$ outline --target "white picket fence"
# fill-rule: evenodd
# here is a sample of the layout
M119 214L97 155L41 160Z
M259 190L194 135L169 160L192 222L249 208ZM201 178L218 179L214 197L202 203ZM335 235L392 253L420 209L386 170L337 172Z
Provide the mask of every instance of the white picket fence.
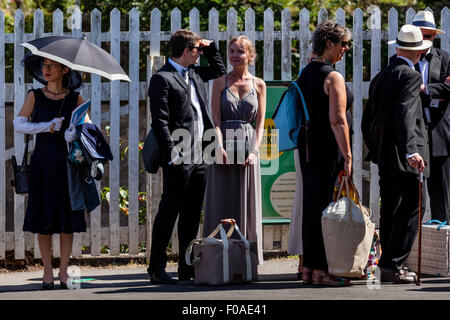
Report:
M89 214L90 227L86 233L74 235L73 256L82 256L82 246L90 247L92 256L99 256L102 245L107 245L114 256L120 254L120 244L128 244L129 255L137 255L140 243L150 245L152 220L157 211L161 190L161 175L147 176L147 190L149 194L147 204L147 224L138 225L138 193L139 179L145 179L139 173L138 141L144 139L139 130L139 101L146 100L149 77L165 61L160 55L161 42L168 41L172 32L182 27L198 32L202 37L218 41L228 41L233 36L242 34L257 42L263 41L263 53L258 56L263 62L263 74L256 74L266 80L293 80L298 72L292 68L292 54L293 40L299 40L300 68L307 63L311 32L310 25L310 13L306 8L298 12L299 30L292 30L292 13L287 9L283 9L281 17L281 30L275 30L274 12L269 8L264 12L264 31L255 31L255 11L250 8L245 12L245 30L238 30L237 11L232 7L227 13L227 31L219 31L219 13L214 8L208 12L209 24L208 30L200 31L200 12L195 8L189 12L189 26L182 25L181 11L175 8L171 13L171 31L161 31L161 12L157 9L151 10L151 30L140 30L140 13L134 8L129 13L129 31L121 30L121 13L116 8L110 12L110 31L101 32L101 12L96 9L91 12L91 29L86 38L95 44L110 43L111 54L120 62L121 43L128 43L129 50L128 63L131 83L101 82L99 76L93 75L90 83L85 83L81 93L86 98L91 100L91 119L98 127L102 125L101 103L109 103L110 143L114 158L109 167L109 184L111 195L109 214L109 226L102 228L100 207ZM34 249L35 258L40 256L36 236L22 232L26 197L14 195L14 231L6 232L6 189L11 187L5 177L5 165L14 153L18 159L22 158L24 148L23 135L14 133L14 147L6 150L5 122L7 117L5 103L14 103L14 116L21 110L27 90L40 84L35 81L31 83L24 83L24 69L21 62L25 50L19 44L42 36L61 35L81 36L81 13L78 9L73 12L71 20L74 27L70 33L63 32L64 14L58 9L53 14L53 25L51 34L44 32L44 17L41 9L34 12L33 33L25 33L24 13L20 10L15 12L14 33L5 33L5 14L0 10L0 260L5 259L5 251L14 250L16 259L25 259L25 250ZM348 26L352 30L353 50L352 82L347 82L355 97L353 108L353 162L355 183L362 194L363 179L370 180L370 207L377 216L379 209L379 193L377 167L372 165L369 171L363 170L363 143L360 127L364 100L367 96L369 82L363 80L363 41L370 40L370 71L371 79L382 68L381 61L382 41L395 39L402 24L411 22L416 10L411 8L406 11L406 21L399 21L397 9L391 8L388 14L388 30L381 30L381 11L377 8L371 10L366 22L363 10L357 8L353 13L353 24ZM128 101L129 124L128 129L128 176L129 204L128 227L120 226L119 220L120 134L120 101ZM284 251L287 247L288 226L265 226L264 237L264 248L269 250L274 242L279 242ZM437 24L447 33L440 37L441 48L450 51L450 10L446 7L440 11L434 13ZM14 83L5 83L5 44L14 44ZM345 26L345 11L339 8L331 17L325 9L320 9L318 23L328 18L334 19ZM139 81L139 56L147 56L147 81ZM281 61L274 61L275 41L281 40ZM281 79L274 79L274 66L281 64ZM59 236L54 238L54 257L59 255ZM337 63L336 68L345 76L345 59ZM143 52L140 48L141 43L149 44L149 52ZM392 46L388 51L389 57L395 53ZM172 241L176 251L177 241ZM254 65L250 71L255 72Z

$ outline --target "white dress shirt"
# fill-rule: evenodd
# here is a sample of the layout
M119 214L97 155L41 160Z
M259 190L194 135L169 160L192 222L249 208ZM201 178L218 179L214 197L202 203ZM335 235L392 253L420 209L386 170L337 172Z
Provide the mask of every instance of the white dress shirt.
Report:
M200 103L197 95L194 83L191 81L189 82L189 77L184 77L184 73L183 71L189 69L179 64L170 58L168 60L171 64L179 73L188 85L190 82L191 96L191 102L194 108L195 113L197 118L195 122L197 126L196 132L193 133L195 134L194 141L194 146L201 149L201 145L203 137L204 126ZM178 159L174 159L170 162L176 161ZM194 152L195 156L198 152Z
M428 81L429 67L430 64L428 60L426 59L422 59L424 60L419 60L419 62L418 62L422 77L422 83L426 86ZM430 48L426 53L427 54L429 54L431 50ZM428 91L428 89L426 89L426 93L429 94Z

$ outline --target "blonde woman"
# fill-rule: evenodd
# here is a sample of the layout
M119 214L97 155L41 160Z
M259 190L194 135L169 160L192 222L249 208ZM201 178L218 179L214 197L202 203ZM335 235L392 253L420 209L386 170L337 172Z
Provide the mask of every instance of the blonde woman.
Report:
M216 163L209 167L206 191L206 203L203 235L208 235L217 225L221 219L231 218L235 219L242 232L250 242L256 242L258 249L258 258L260 265L263 261L262 248L262 229L261 186L259 156L259 148L263 135L266 104L266 86L264 81L252 75L248 70L248 66L254 63L256 56L254 45L248 37L240 36L231 40L228 49L228 58L232 67L232 71L214 80L212 92L212 114L218 145L216 152Z

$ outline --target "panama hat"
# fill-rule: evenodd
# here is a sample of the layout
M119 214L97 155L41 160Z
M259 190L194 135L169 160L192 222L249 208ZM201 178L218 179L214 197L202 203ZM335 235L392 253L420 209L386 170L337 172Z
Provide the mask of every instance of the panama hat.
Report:
M428 40L424 40L421 32L419 28L415 26L406 24L402 27L398 35L396 40L389 41L388 44L400 49L409 50L422 50L427 49L432 46L432 42Z
M432 12L428 11L418 11L414 17L412 24L413 25L424 29L433 30L437 32L435 33L442 34L446 32L436 28L436 26L434 18Z

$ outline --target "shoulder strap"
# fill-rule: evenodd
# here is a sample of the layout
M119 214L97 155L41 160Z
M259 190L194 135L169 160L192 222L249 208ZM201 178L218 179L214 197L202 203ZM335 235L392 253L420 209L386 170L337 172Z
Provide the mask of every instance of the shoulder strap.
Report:
M22 161L22 165L27 165L28 159L28 144L30 137L30 135L29 134L25 134L25 148ZM33 122L35 113L36 103L37 102L35 102L35 106L33 106L33 110L31 115L30 118L30 122ZM33 89L30 89L28 92L32 90L35 96L35 101L36 101L36 92L40 90Z
M300 96L302 103L305 116L305 125L308 126L310 121L309 114L307 108L306 102L305 100L302 92L296 81L292 81L292 83L296 88ZM299 78L302 72L305 67L303 67L300 71L298 77Z
M24 164L26 167L28 160L28 148L29 136L31 135L27 134L25 136L25 148L22 160L22 165L21 163L22 167Z
M226 73L225 76L225 89L229 88L228 87L228 73Z

